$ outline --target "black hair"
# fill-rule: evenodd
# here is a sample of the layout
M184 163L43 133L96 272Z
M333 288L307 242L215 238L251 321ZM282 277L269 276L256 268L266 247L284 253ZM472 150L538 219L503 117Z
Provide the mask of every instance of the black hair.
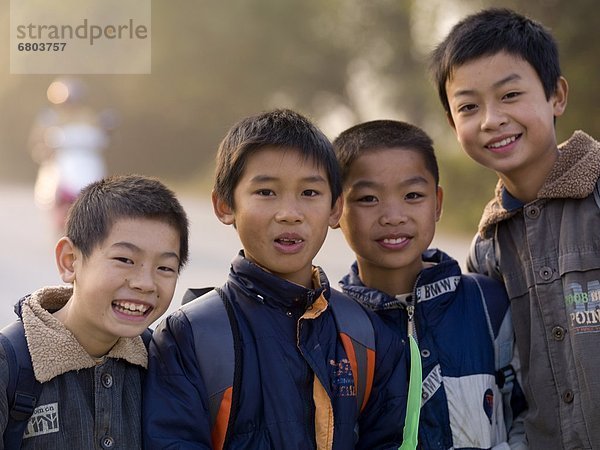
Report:
M334 149L341 169L343 182L345 182L352 164L360 155L367 151L396 148L416 151L422 156L426 167L434 178L437 187L439 183L439 169L433 146L433 142L426 132L414 125L405 122L390 120L375 120L356 125L342 132L333 142Z
M89 257L95 248L103 242L109 235L112 227L117 220L131 218L155 219L165 222L178 231L180 240L179 257L179 270L187 262L188 256L189 225L186 213L173 192L157 179L138 175L123 175L108 177L90 184L83 189L69 211L66 226L66 235L82 253L84 257Z
M298 150L306 160L312 160L327 173L332 196L332 207L341 193L341 179L336 159L330 141L310 120L296 112L288 109L277 109L242 119L231 128L221 142L217 153L214 192L218 197L224 200L227 205L234 208L234 190L242 176L247 160L252 153L267 146L287 150Z
M489 8L468 16L455 25L444 40L435 48L430 57L430 71L441 101L446 112L450 118L450 109L446 89L446 82L452 78L452 72L458 67L475 59L493 55L503 51L521 58L530 64L536 72L543 86L547 100L555 93L558 81L561 74L557 44L550 31L541 24L514 11L504 8Z

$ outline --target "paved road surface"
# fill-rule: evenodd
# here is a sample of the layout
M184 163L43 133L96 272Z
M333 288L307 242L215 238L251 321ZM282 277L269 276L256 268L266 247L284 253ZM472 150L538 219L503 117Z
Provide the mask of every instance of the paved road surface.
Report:
M55 267L53 250L55 241L48 217L34 206L32 187L25 185L9 185L0 183L0 277L2 288L0 300L0 328L14 319L12 305L22 296L44 285L62 284ZM188 213L191 224L190 261L182 272L170 311L176 309L186 288L220 285L225 279L231 259L235 256L240 246L235 229L223 225L215 218L208 200L182 196L182 203ZM330 230L324 246L314 262L323 267L334 285L346 272L353 258L339 230ZM442 248L463 264L467 250L468 240L437 236L433 245Z

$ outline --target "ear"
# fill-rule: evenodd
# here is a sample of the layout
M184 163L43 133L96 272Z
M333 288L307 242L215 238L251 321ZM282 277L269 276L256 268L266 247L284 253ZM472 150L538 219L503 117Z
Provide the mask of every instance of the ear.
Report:
M76 261L79 256L79 252L69 238L63 237L57 242L55 249L55 258L58 270L62 280L66 283L73 283L76 277L75 264Z
M333 206L330 213L329 222L329 226L334 229L339 227L339 221L341 217L343 210L343 197L344 196L340 195Z
M440 185L439 187L438 185L436 195L437 199L436 204L436 212L435 219L436 217L436 222L440 220L442 214L443 196L443 189Z
M565 78L561 76L557 82L556 90L551 100L553 105L554 116L556 117L561 116L564 112L566 108L567 104L568 90L568 84Z
M227 225L235 225L235 215L232 207L231 207L221 198L213 190L212 195L212 199L213 209L216 216L221 222Z

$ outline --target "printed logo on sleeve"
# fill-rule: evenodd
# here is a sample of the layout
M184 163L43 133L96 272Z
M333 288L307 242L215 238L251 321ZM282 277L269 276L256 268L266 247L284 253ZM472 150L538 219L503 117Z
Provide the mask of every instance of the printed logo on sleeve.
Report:
M58 403L52 403L44 405L38 406L34 411L27 425L27 427L23 437L25 439L46 434L58 432L59 430L59 426Z

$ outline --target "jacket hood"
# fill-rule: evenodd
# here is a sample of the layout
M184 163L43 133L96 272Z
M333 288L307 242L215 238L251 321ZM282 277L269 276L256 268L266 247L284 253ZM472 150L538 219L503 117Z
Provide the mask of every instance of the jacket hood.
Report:
M94 367L97 361L85 351L71 332L57 319L50 313L59 309L65 305L72 295L72 287L68 286L44 287L19 301L21 317L36 379L43 383L49 381L55 377L70 371ZM127 360L127 362L147 368L147 352L142 338L138 336L133 338L120 338L106 356L111 358Z
M297 284L290 282L263 269L244 257L243 250L232 261L229 279L237 285L248 297L256 300L261 303L270 302L275 302L286 308L302 305L303 308L312 304L322 294L329 298L330 285L326 276L320 267L313 266L313 288L309 289Z
M538 199L575 198L585 198L591 194L600 175L600 143L582 131L576 131L570 138L558 147L559 153L555 163L538 194ZM479 232L482 237L487 237L490 227L514 215L516 211L508 211L502 205L501 199L504 185L500 179L495 190L495 197L486 206L479 224Z
M379 290L365 286L360 279L356 260L352 265L348 274L341 279L339 283L343 292L357 300L372 310L377 311L405 307L402 303L393 296ZM460 269L457 261L439 249L432 248L425 251L422 255L422 261L435 264L434 266L423 269L418 276L413 289L413 293L417 295L417 299L423 297L420 293L419 288L425 284L437 280L441 277L453 277L460 276Z

